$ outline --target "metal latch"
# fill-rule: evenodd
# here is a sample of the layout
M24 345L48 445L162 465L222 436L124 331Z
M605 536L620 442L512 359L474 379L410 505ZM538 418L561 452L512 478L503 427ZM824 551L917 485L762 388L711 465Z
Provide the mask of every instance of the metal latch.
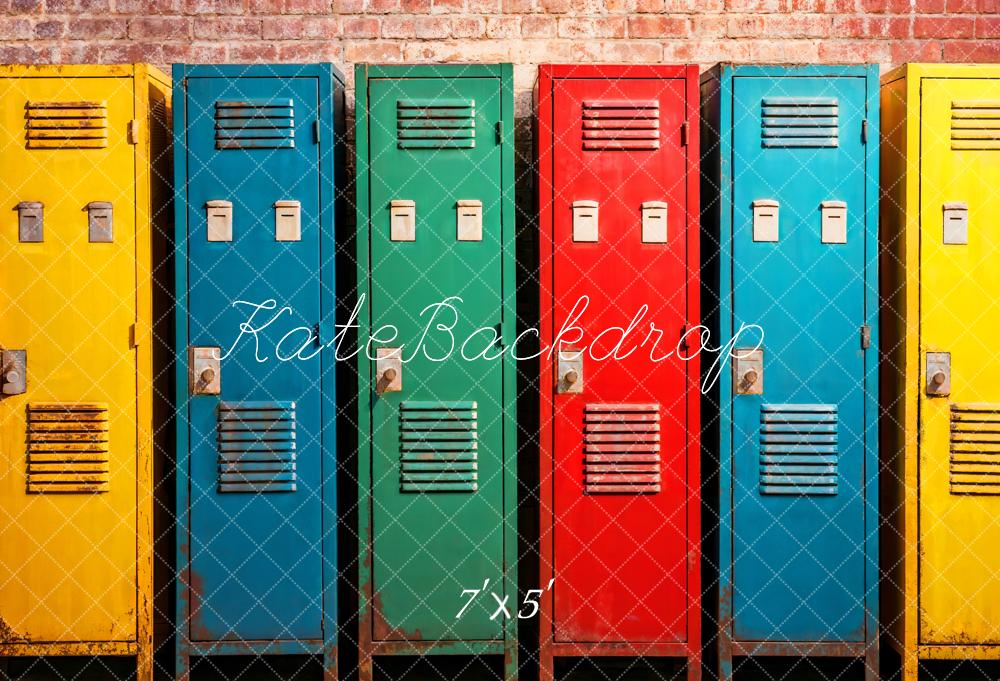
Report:
M26 350L1 350L0 355L0 371L2 371L2 395L14 395L26 393Z
M457 237L458 241L482 241L482 202L479 200L458 200L456 205Z
M557 369L557 393L564 394L578 394L583 392L583 350L573 348L566 350L560 350L558 354Z
M598 202L593 200L579 200L572 203L573 222L573 242L598 242Z
M395 199L390 202L390 239L393 241L415 241L415 201L411 200Z
M18 214L19 241L23 243L38 243L43 241L44 207L42 202L34 201L21 201L16 207Z
M732 367L732 379L734 388L737 395L758 395L763 394L763 350L752 348L734 348L731 355Z
M206 202L207 222L207 240L211 242L231 242L233 238L233 219L232 202L227 200L210 200Z
M836 200L821 201L821 243L842 244L847 243L847 202Z
M275 239L280 242L301 240L301 229L300 202L296 200L279 200L273 204L275 211Z
M871 345L871 326L865 324L860 327L860 331L861 345L862 349L869 349Z
M94 243L111 243L113 240L113 207L111 202L103 201L92 201L84 208L88 213L88 226L89 242Z
M943 244L963 245L968 244L968 205L964 202L949 202L943 204Z
M642 243L666 243L668 235L667 225L668 209L667 203L662 201L649 201L641 203L642 227Z
M400 392L402 388L402 371L401 348L378 348L376 352L376 378L375 393L380 394L391 392Z
M926 395L931 396L946 396L950 394L951 380L950 353L946 352L926 352Z
M221 351L219 347L206 347L190 346L188 354L189 376L189 391L191 395L218 395L221 391Z
M753 242L777 242L779 235L779 202L771 199L759 199L752 202L753 224Z

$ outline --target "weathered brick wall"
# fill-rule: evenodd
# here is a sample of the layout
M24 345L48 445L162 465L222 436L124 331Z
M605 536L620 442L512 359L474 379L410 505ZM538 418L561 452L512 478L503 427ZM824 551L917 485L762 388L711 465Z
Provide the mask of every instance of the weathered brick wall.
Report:
M887 65L907 61L1000 61L1000 0L67 0L0 0L0 62L175 62L332 61L343 66L361 62L513 61L517 66L518 108L523 111L538 62L847 62L872 61Z

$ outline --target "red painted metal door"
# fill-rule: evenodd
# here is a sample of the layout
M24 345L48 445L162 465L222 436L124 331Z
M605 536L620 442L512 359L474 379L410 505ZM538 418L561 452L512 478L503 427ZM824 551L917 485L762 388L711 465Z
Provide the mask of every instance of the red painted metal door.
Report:
M564 333L562 340L586 349L579 361L559 361L559 348L543 356L542 505L543 578L549 568L555 578L548 633L556 649L562 643L627 645L632 655L656 652L644 644L682 644L697 636L698 482L697 363L664 356L675 349L686 325L697 325L696 141L687 124L694 108L692 71L673 67L674 77L555 77L539 97L540 124L552 126L540 136L550 147L540 151L542 224L542 339L551 342L574 317L573 308L587 301L587 309L575 323L584 329L583 339ZM622 332L638 314L643 316L620 344Z

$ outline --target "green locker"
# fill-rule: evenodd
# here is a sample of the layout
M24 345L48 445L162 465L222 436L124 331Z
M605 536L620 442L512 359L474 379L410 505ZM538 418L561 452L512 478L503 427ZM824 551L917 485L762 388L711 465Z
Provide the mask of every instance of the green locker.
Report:
M372 678L373 655L503 654L505 678L517 677L515 370L510 351L515 331L512 66L506 65L382 66L357 66L357 243L359 295L363 300L359 319L359 502L360 660L362 681ZM504 598L510 614L494 614Z

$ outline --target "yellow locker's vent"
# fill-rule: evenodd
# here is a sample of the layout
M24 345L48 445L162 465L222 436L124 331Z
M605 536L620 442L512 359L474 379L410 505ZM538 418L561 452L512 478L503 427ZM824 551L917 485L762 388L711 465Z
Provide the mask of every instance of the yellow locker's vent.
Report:
M957 100L952 102L951 131L951 149L956 150L1000 150L1000 100Z
M591 403L586 405L584 415L584 481L586 494L643 494L658 493L661 489L659 404L603 404Z
M400 483L402 492L475 492L477 488L477 402L403 401L400 407L400 450L401 458Z
M836 495L838 490L838 408L832 404L763 404L760 413L760 493L766 495Z
M26 146L30 149L93 148L107 148L107 134L108 126L106 102L81 101L69 102L41 102L29 101L26 105Z
M620 100L592 100L583 102L582 141L584 150L654 150L659 148L660 126L659 102L655 100L642 101Z
M260 149L295 148L294 112L293 99L247 99L232 101L216 101L215 106L215 136L217 149Z
M791 97L770 97L762 99L762 113L761 146L765 148L812 148L839 147L839 111L837 98Z
M248 401L244 402L220 402L218 410L218 492L223 493L252 493L295 492L297 488L296 457L296 422L295 401Z
M397 101L397 133L398 149L430 149L475 148L475 101L471 99L409 99Z
M951 404L950 454L950 491L954 494L1000 495L1000 404Z
M100 493L109 491L109 439L108 406L103 403L30 403L27 409L27 492L32 493Z

